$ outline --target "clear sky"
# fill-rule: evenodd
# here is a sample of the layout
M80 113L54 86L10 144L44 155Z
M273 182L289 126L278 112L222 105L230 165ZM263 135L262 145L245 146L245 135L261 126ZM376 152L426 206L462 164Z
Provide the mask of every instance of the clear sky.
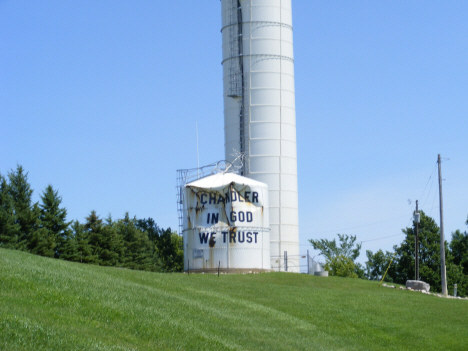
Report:
M121 218L126 211L140 218L153 217L160 227L177 229L175 178L177 169L197 167L195 124L198 122L200 165L224 159L221 48L221 13L219 0L135 1L0 0L0 173L4 175L18 163L28 171L36 202L48 183L58 189L70 219L84 220L92 209L103 217ZM307 243L310 238L335 238L337 233L352 234L365 243L359 261L365 262L365 250L389 250L403 239L401 229L409 225L415 201L439 223L436 159L438 154L450 159L442 163L446 238L457 229L465 230L468 204L468 1L339 1L293 0L300 227L301 253L316 254Z

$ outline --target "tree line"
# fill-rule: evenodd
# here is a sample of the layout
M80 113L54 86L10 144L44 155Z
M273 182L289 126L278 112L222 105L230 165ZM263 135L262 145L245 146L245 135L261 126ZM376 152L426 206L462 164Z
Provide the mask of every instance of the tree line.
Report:
M406 237L399 246L395 245L392 252L379 250L375 253L369 250L365 252L369 261L366 262L367 276L371 279L381 279L393 256L395 257L388 270L385 281L403 284L408 280L415 278L415 237L416 229L414 222L413 226L402 230ZM440 230L434 219L426 215L423 211L420 211L420 220L418 233L419 241L419 262L420 280L427 282L431 285L431 291L441 292L441 261L440 238ZM444 241L445 251L447 288L449 294L453 294L453 286L457 284L459 296L468 296L468 233L457 230L452 233L450 242ZM468 225L468 218L466 224Z
M405 285L406 281L415 279L415 243L416 223L413 222L412 227L401 229L405 237L400 245L393 246L393 251L385 251L379 250L374 253L370 250L366 251L367 261L364 266L354 261L359 255L362 243L356 243L356 236L338 234L339 241L323 239L309 240L315 249L320 251L325 259L324 268L329 271L330 275L359 278L374 280L381 280L385 274L384 281ZM426 215L423 211L420 211L420 220L418 233L419 241L419 267L420 275L419 279L430 284L432 291L441 292L441 271L440 230L434 219ZM453 294L454 284L457 284L457 296L468 296L468 233L457 230L452 233L450 243L445 239L445 250L447 289L449 294Z
M78 262L159 272L183 271L183 253L182 238L170 229L161 229L152 218L138 219L126 213L124 218L115 220L110 216L102 219L93 211L85 218L85 222L67 221L67 210L62 205L62 199L52 185L48 185L40 196L40 202L33 203L32 198L33 191L28 181L28 174L19 164L15 170L11 170L6 176L0 175L0 247L25 251L42 256Z

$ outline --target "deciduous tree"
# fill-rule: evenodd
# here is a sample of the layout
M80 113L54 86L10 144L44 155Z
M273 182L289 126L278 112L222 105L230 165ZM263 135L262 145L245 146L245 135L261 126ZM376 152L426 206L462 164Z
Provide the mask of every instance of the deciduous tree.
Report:
M325 269L328 270L330 275L345 277L351 277L355 278L364 276L364 272L361 265L357 264L354 262L359 255L362 244L360 243L356 243L356 236L351 236L344 234L337 234L339 239L339 244L338 246L335 239L331 240L323 239L316 240L310 239L309 241L313 246L315 250L319 250L321 255L325 256Z
M420 211L419 236L420 249L419 250L419 259L420 279L430 284L432 289L436 291L441 291L440 256L440 238L439 227L431 217L425 215L424 211ZM402 230L406 237L400 246L395 246L396 255L395 260L395 272L394 281L401 284L405 284L407 280L415 279L415 222L411 228L406 228ZM448 243L445 244L447 263L449 260Z
M449 247L453 258L453 264L461 266L465 275L468 275L468 232L463 233L459 229L452 234L452 239Z
M388 271L385 277L384 281L389 282L393 282L393 278L395 275L395 267L393 264L389 267L391 261L394 254L388 251L384 253L382 250L378 250L374 255L372 251L368 250L365 252L368 259L366 263L366 272L365 276L371 280L381 280L388 267Z

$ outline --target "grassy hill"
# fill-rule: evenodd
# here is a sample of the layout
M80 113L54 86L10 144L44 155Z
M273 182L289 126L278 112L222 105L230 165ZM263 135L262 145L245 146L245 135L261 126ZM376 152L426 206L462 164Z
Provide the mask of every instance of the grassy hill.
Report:
M413 292L379 287L377 283L355 279L327 278L285 273L271 273L240 275L215 275L159 274L95 266L44 258L21 252L0 249L0 350L7 350L284 350L468 350L468 301L445 299Z

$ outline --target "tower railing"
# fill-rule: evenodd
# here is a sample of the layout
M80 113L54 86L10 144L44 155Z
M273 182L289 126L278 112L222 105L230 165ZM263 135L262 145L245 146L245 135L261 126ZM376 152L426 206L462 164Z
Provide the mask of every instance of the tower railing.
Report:
M234 166L230 162L222 160L199 168L185 169L181 169L177 170L176 185L176 189L177 207L178 215L179 235L182 235L183 227L183 211L184 193L184 189L185 185L195 180L219 173L232 173L239 174L239 166Z

